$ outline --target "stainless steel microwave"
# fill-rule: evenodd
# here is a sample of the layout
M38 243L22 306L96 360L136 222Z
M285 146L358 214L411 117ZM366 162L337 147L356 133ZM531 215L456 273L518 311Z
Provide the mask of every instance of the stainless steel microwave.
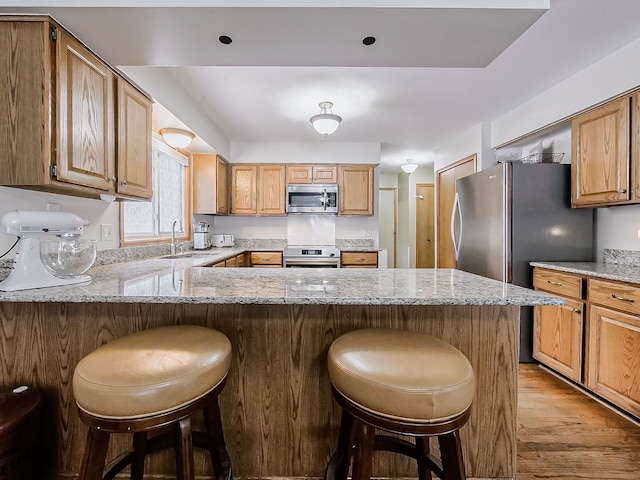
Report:
M287 186L287 200L286 211L293 214L304 213L327 213L338 214L338 186L334 184L291 184Z

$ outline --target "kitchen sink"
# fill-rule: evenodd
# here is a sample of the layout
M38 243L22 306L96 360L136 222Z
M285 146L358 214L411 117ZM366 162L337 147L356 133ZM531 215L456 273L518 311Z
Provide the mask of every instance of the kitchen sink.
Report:
M222 255L222 252L190 252L186 253L170 255L166 255L157 258L164 259L178 259L198 257L213 257Z

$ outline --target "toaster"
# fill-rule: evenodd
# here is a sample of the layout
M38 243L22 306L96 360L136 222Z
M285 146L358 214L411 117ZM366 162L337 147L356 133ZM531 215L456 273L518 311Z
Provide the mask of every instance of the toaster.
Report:
M228 234L211 234L211 240L212 246L217 247L233 247L235 242L234 235Z

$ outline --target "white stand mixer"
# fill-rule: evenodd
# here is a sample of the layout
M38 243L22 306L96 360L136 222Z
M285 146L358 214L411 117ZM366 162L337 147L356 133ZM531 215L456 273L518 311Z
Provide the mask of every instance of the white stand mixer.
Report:
M40 254L41 246L41 238L46 235L55 235L62 238L78 238L82 233L83 227L90 222L70 212L14 210L6 213L2 218L0 223L8 234L16 235L19 239L13 266L8 278L0 282L0 291L11 291L85 283L91 282L91 277L87 275L57 276L46 269L41 260Z

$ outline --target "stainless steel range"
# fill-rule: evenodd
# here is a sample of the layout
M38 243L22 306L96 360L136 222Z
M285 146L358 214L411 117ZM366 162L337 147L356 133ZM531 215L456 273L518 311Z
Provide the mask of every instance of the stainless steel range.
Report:
M283 255L283 266L289 268L293 267L298 268L338 268L340 265L340 250L333 246L304 246L289 246L285 247Z

